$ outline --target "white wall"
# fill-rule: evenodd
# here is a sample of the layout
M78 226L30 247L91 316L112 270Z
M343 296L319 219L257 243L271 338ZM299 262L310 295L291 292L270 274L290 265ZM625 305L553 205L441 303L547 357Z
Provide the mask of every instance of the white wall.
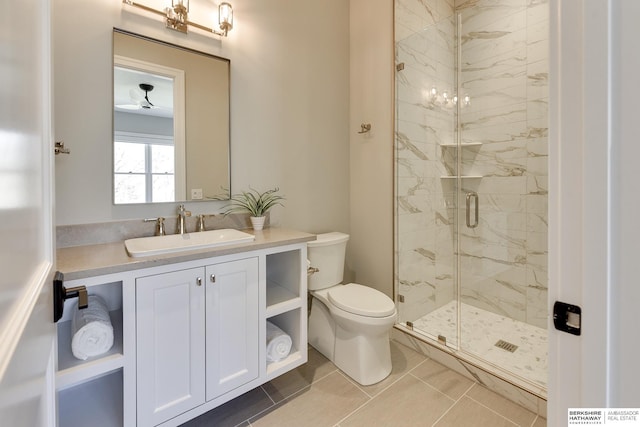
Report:
M311 1L276 1L245 0L234 3L234 29L222 40L203 35L195 30L186 36L166 29L161 21L154 16L124 5L119 0L56 0L53 5L54 44L55 136L71 149L71 155L56 158L56 216L58 225L78 224L163 215L174 216L176 204L145 206L113 206L111 192L112 28L116 27L229 58L231 62L231 90L232 188L236 191L252 186L263 189L278 185L287 199L285 208L276 207L272 212L272 223L313 232L349 229L349 21L348 6L342 0ZM195 22L204 22L201 16L213 10L212 4L203 0L191 0L191 16ZM186 206L194 213L214 213L222 207L222 202L190 203ZM145 0L144 4L161 7L161 0Z
M347 266L354 274L349 279L375 288L391 296L393 291L393 110L394 101L393 96L393 0L350 0L351 60L351 102L349 136L350 140L350 170L351 174L350 193L350 218L351 238L349 243ZM368 134L358 134L361 123L370 123L372 127Z
M640 95L637 79L640 63L636 45L640 32L636 24L640 16L640 4L634 0L587 0L580 2L551 0L551 27L550 146L550 305L557 300L582 306L582 335L576 336L557 331L550 325L549 344L550 365L548 425L567 425L567 408L638 407L637 385L640 381L640 370L637 361L640 350L640 337L637 331L639 293L637 268L640 240L637 217L640 201L634 176L640 151L637 141L637 100Z
M635 177L638 171L637 161L640 156L640 146L638 142L638 106L637 101L640 96L640 89L637 83L640 64L637 42L640 37L640 31L637 24L640 17L640 3L634 0L612 1L612 46L614 62L612 66L611 86L614 97L610 113L612 124L611 181L610 222L611 244L609 258L612 264L610 276L613 297L610 303L611 321L609 342L611 347L610 369L612 389L609 398L609 406L640 407L640 401L637 389L640 379L640 369L637 362L640 351L640 335L638 331L638 304L640 300L640 287L638 283L638 255L640 251L640 230L637 225L637 214L640 209L640 198Z

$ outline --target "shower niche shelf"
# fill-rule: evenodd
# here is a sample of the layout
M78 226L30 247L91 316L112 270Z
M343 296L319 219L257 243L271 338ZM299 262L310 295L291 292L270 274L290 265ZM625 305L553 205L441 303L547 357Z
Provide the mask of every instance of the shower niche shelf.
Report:
M482 142L470 142L468 143L462 143L461 142L460 147L465 148L481 147L483 144ZM441 147L446 148L458 148L458 144L454 143L442 143L444 144L439 144Z
M459 178L465 179L482 179L483 177L484 176L476 175L464 175ZM457 176L444 176L444 175L439 178L446 180L453 180L458 178Z

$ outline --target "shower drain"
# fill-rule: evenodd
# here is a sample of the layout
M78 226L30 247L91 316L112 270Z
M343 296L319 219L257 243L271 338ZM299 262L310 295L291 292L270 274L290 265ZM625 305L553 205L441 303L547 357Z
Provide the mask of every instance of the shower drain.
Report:
M514 352L515 352L518 347L517 345L507 342L503 340L498 340L500 341L496 342L495 346L513 353Z

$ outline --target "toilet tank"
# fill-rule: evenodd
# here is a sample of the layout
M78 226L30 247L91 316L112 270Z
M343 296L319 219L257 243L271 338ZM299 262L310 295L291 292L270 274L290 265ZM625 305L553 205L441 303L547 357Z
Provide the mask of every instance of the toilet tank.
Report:
M310 262L310 266L319 270L319 271L309 276L308 281L308 288L310 291L324 289L341 283L343 278L346 247L349 235L338 232L331 232L317 235L317 240L308 242L308 258Z

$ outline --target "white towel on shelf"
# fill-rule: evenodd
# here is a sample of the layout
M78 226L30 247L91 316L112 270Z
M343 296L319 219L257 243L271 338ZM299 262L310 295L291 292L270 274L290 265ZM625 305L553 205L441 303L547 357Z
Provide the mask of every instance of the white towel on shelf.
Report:
M271 322L267 321L266 324L266 330L267 344L266 357L268 362L276 362L285 358L289 355L292 345L292 338Z
M88 295L88 307L84 309L78 309L76 303L72 320L72 339L71 346L73 355L78 359L85 360L89 357L97 356L105 353L112 347L114 340L114 334L108 309L103 299L96 295Z

